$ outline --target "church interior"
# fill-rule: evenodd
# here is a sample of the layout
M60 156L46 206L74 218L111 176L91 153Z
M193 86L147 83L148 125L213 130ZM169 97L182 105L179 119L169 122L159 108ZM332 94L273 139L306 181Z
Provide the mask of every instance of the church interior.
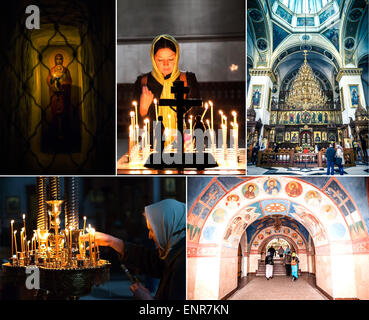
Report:
M191 300L215 299L256 300L332 300L369 299L367 266L369 262L369 201L369 179L364 177L300 177L259 176L242 178L232 177L188 177L187 200L187 298ZM299 260L297 281L291 283L291 278L286 276L282 260L278 255L274 259L273 277L269 282L265 277L265 256L272 245L277 251L281 247L295 253Z
M0 161L0 173L5 174L27 175L34 174L115 174L115 88L115 1L37 1L38 11L27 11L32 4L30 0L10 2L2 18L3 26L0 35L1 46L0 77L1 106L0 117L0 147L2 154ZM39 25L31 29L25 27L29 18L31 22L39 21Z
M219 167L201 171L206 174L223 172L227 173L244 174L246 165L245 154L245 83L245 28L244 17L245 5L244 1L225 2L218 0L188 1L174 0L159 0L154 2L149 0L129 1L118 0L117 49L117 168L118 174L144 173L148 174L157 172L144 166L146 155L144 147L136 153L132 152L130 134L131 112L139 113L134 107L135 95L134 84L138 76L150 72L153 68L150 56L150 46L155 37L162 34L169 34L178 41L180 50L179 66L180 70L194 73L198 82L200 98L203 102L200 107L192 107L184 117L184 130L190 131L195 125L194 121L197 115L203 115L200 126L210 131L209 124L216 131L211 140L211 153L215 155ZM227 155L236 154L236 160L223 165L218 159L218 151L222 153L225 145ZM190 136L185 136L185 148L197 152L195 148L191 148ZM225 117L226 135L218 138L218 130L220 131ZM236 127L232 124L237 124L237 139L231 140L231 129ZM137 122L141 129L146 120L138 113ZM147 117L152 139L154 118ZM205 112L205 104L211 101L213 110ZM178 173L177 170L162 170L161 173ZM152 142L147 154L154 150L154 143ZM185 170L188 174L200 172L193 170ZM141 24L135 21L147 20L149 22Z
M53 268L54 275L48 276L41 273L40 288L31 290L26 287L24 270L19 273L11 272L11 268L23 268L19 266L6 266L11 260L11 251L18 251L17 256L21 257L21 243L19 234L24 223L28 240L35 230L40 228L40 214L43 200L50 200L56 198L63 201L60 216L60 230L64 229L76 230L80 232L93 228L98 232L102 232L135 244L141 244L148 248L155 248L155 244L149 236L145 219L143 215L146 206L164 199L175 199L185 203L185 178L159 177L145 178L79 177L3 177L0 180L0 258L2 266L0 272L0 300L134 300L130 289L131 281L127 274L122 270L118 255L111 247L103 246L98 246L100 261L108 261L104 274L99 273L98 268L86 276L79 274L73 274L73 269L68 272L60 268ZM144 274L136 273L134 268L130 270L132 276L136 276L143 285L154 293L157 288L159 280ZM52 248L50 235L52 232L52 219L46 219L46 223L51 223L49 231L49 248ZM45 194L42 198L40 193L40 183L44 183ZM16 241L18 245L13 245L12 231L15 232ZM62 272L66 272L62 281L57 274ZM28 249L32 252L33 242ZM123 193L127 197L120 197Z
M368 110L369 88L368 57L368 2L363 0L284 0L262 1L247 1L247 132L248 166L249 174L272 174L259 168L275 168L275 173L279 174L278 168L296 168L296 174L300 174L302 167L306 172L313 170L317 174L324 171L326 164L325 151L330 144L343 146L345 169L350 174L367 174L368 152ZM256 158L252 160L252 149L257 144L261 147Z

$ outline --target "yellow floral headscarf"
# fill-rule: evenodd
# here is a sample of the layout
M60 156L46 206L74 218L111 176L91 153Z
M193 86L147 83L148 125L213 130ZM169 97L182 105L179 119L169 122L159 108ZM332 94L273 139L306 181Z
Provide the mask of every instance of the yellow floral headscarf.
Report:
M153 69L151 73L154 78L163 86L162 92L160 98L165 99L174 99L174 94L171 93L171 87L173 86L173 82L180 76L180 71L178 67L179 57L179 46L175 38L167 34L163 34L156 37L153 41L151 47L150 55L152 61ZM160 72L156 64L154 54L154 50L155 44L162 38L170 41L176 46L176 56L174 68L169 78L165 79L164 75ZM165 128L171 129L175 129L177 121L176 112L172 110L169 106L160 106L158 111L159 115L163 116L163 123ZM171 119L169 124L169 114Z

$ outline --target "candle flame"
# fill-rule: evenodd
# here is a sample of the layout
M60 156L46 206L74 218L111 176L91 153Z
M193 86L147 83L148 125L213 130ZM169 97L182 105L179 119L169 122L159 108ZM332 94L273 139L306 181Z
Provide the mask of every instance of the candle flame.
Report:
M146 124L150 121L149 120L147 117L144 121L145 125Z
M87 219L85 215L83 218L85 221Z
M130 112L130 117L134 117L135 116L135 112L133 111Z
M223 114L222 110L219 110L219 114L222 115L223 115Z
M157 104L157 100L158 99L154 98L154 104Z
M208 109L208 103L206 101L205 105L205 109Z
M137 101L134 100L132 103L133 106L137 107Z
M17 232L17 231L16 229L14 232L14 236Z
M25 220L25 216L27 215L23 214L23 220Z
M11 224L15 223L14 222L14 220L11 220Z
M213 107L213 103L210 99L209 101L209 105L212 107Z
M237 114L236 111L232 111L232 115L235 116Z

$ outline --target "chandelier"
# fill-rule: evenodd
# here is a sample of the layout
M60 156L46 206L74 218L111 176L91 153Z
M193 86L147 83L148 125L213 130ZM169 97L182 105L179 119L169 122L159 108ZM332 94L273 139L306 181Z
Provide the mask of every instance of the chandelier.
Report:
M320 87L320 85L318 81L314 75L312 69L307 62L307 50L304 50L305 59L304 63L300 68L289 93L286 100L287 105L293 107L302 108L303 110L307 110L315 106L322 106L326 104L327 99Z

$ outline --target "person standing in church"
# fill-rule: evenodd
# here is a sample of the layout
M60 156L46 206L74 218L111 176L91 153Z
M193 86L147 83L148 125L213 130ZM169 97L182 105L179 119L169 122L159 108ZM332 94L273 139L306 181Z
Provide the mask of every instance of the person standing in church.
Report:
M189 88L189 91L184 98L200 98L199 86L195 74L191 72L180 71L179 66L180 48L175 38L166 34L156 36L151 45L150 54L153 68L151 72L139 76L135 83L135 97L139 102L139 113L142 118L149 117L152 121L156 120L156 113L155 109L154 98L158 99L174 99L175 97L171 90L174 82L178 80L183 81L185 86ZM168 106L158 106L158 116L163 116L163 123L165 128L176 129L177 117L176 112Z
M266 273L266 279L268 280L273 277L273 266L274 264L273 257L270 251L268 251L265 259Z
M299 260L295 252L293 252L292 255L291 263L291 267L292 281L296 281L298 278L298 268Z
M251 161L253 165L256 165L257 164L258 154L258 153L260 149L259 142L257 142L253 148L252 151L252 161Z
M344 160L344 155L343 148L339 145L337 145L336 155L336 159L335 163L336 163L339 169L339 174L342 175L344 174L344 168L343 170Z
M283 258L284 250L282 246L281 245L278 251L279 257L282 258Z
M335 157L336 153L335 149L334 149L332 144L330 144L328 149L326 151L327 167L327 175L334 175L334 171Z

